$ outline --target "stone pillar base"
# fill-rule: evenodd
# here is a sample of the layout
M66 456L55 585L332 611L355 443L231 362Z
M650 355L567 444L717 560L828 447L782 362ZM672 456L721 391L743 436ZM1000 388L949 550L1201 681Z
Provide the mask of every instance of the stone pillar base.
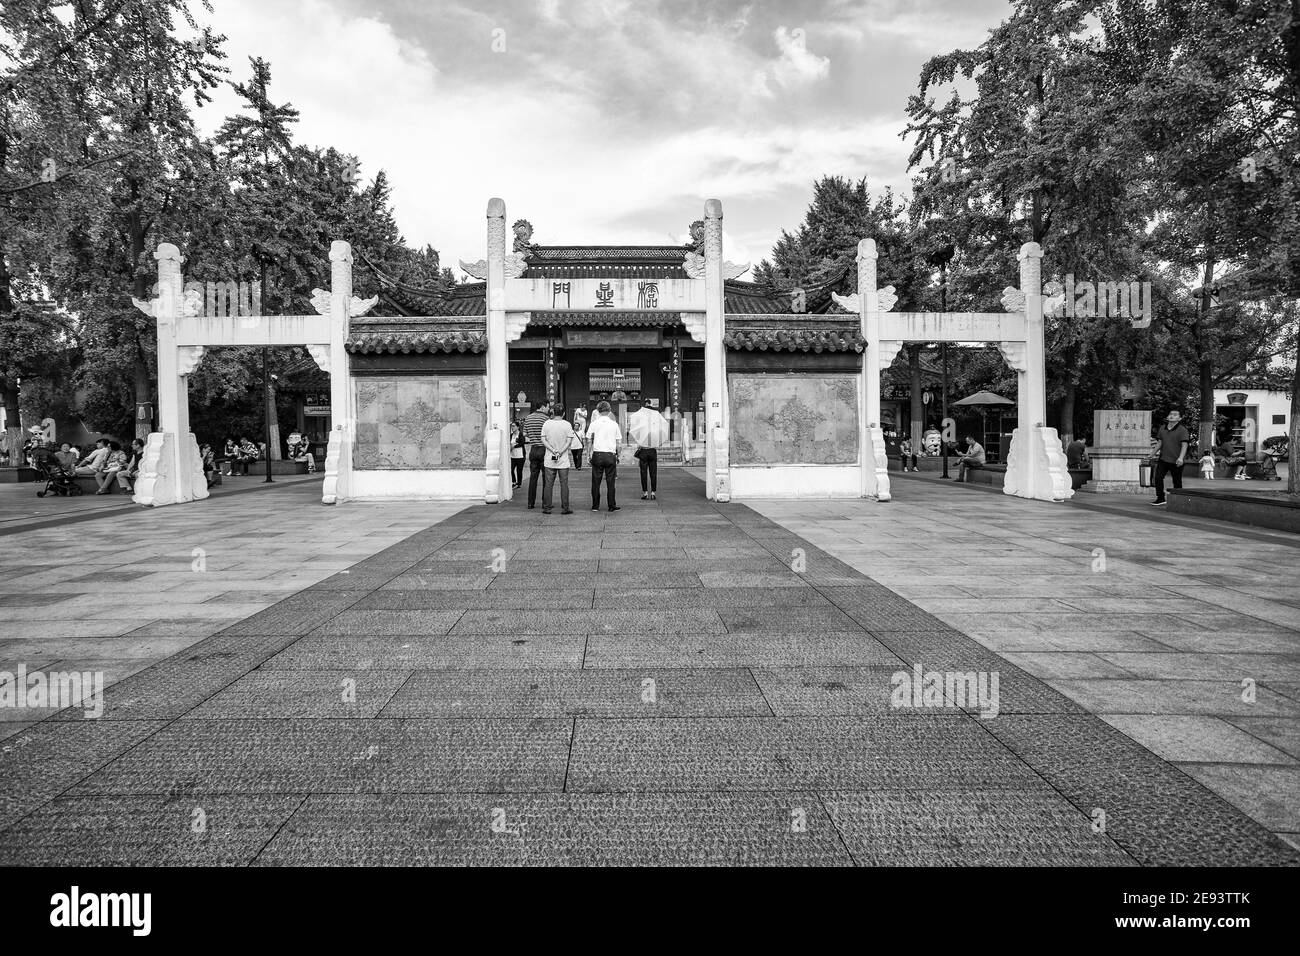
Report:
M878 425L869 427L865 430L864 469L864 494L881 502L891 501L891 483L888 474L888 459L886 454L882 428Z
M160 506L206 499L209 493L195 436L190 432L179 442L173 433L153 432L148 436L132 501L147 506Z
M343 427L337 426L331 430L324 466L325 474L322 487L322 503L330 505L347 500L348 494L347 477L351 462L351 454L350 443Z
M1138 481L1098 481L1094 478L1078 490L1100 494L1125 494L1136 495L1148 493L1151 489L1143 488Z
M1069 499L1074 494L1066 460L1055 428L1038 426L1029 428L1019 427L1014 430L1009 451L1003 490L1005 494L1048 501L1061 501Z

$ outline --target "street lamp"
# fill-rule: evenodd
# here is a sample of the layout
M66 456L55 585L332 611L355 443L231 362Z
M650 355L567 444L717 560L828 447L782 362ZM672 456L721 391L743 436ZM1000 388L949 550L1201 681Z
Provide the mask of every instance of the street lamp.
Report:
M273 482L271 460L271 421L272 407L268 358L269 350L267 346L262 346L262 363L264 418L265 464L266 475L264 483Z

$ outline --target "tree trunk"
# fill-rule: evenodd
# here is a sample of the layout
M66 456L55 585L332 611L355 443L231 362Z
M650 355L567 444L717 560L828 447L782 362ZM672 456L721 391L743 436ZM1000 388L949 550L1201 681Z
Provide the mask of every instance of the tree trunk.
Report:
M145 276L138 267L144 256L146 236L139 209L140 195L138 182L132 180L131 187L133 204L129 225L131 244L134 294L136 298L143 300L148 298L148 284ZM137 331L136 338L136 355L133 367L134 400L137 406L151 402L150 369L143 343ZM152 422L135 419L135 437L146 441L152 429ZM177 436L178 440L184 441L184 436ZM131 320L133 324L136 318L132 315ZM131 413L135 416L135 408Z
M1300 458L1300 342L1298 342L1296 365L1293 376L1290 413L1288 475L1288 493L1293 496L1300 496L1300 467L1296 466Z
M1215 406L1214 399L1213 360L1207 358L1200 361L1198 365L1199 373L1199 388L1201 409L1200 413L1199 442L1198 456L1214 446Z
M9 453L9 464L12 468L25 465L22 452L24 440L20 417L18 388L5 380L3 388L3 401L5 412L5 431L6 443Z
M922 392L922 380L920 362L921 344L908 344L908 354L910 381L910 436L913 454L920 455L924 430L924 406Z
M1214 363L1212 355L1198 354L1199 368L1200 402L1199 455L1212 448L1214 443L1215 406L1214 399ZM1203 267L1202 292L1198 307L1201 329L1208 328L1209 322L1210 296L1209 292L1213 278L1213 256L1207 252L1206 260ZM1207 234L1207 251L1210 247L1210 242Z
M272 380L267 385L265 392L265 405L264 414L268 415L269 425L269 440L268 455L270 460L277 461L282 459L280 448L281 442L277 411L276 388Z
M1060 407L1060 423L1061 427L1060 436L1063 447L1067 447L1074 438L1073 427L1075 411L1077 384L1068 376L1065 383L1065 390Z

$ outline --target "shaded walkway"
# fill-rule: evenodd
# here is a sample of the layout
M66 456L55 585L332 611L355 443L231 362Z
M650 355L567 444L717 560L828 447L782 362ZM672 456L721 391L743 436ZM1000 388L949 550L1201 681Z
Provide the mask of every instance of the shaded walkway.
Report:
M699 482L677 469L664 469L658 502L640 502L625 473L623 511L544 516L519 504L468 508L110 688L102 720L64 713L15 735L0 757L0 863L749 863L1294 864L1300 855L1178 769L960 631L747 507L706 502ZM999 673L999 714L985 720L977 704L891 707L892 676L919 663L925 670Z

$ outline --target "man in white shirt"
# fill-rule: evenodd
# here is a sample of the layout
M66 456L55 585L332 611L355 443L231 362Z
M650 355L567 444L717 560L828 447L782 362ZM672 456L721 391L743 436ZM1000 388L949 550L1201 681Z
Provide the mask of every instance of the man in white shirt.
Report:
M564 406L557 402L550 406L550 418L542 427L540 434L544 449L543 466L543 515L552 514L554 484L558 475L560 481L562 514L566 515L573 514L570 508L568 476L572 465L571 446L574 436L572 426L563 418Z
M108 439L101 439L96 441L95 449L83 460L75 470L76 476L94 476L99 473L109 453Z
M591 466L592 470L592 511L599 511L601 478L606 482L609 513L622 510L616 503L615 484L617 476L617 457L623 436L619 425L612 419L610 402L602 401L597 406L595 415L586 433L592 440Z

